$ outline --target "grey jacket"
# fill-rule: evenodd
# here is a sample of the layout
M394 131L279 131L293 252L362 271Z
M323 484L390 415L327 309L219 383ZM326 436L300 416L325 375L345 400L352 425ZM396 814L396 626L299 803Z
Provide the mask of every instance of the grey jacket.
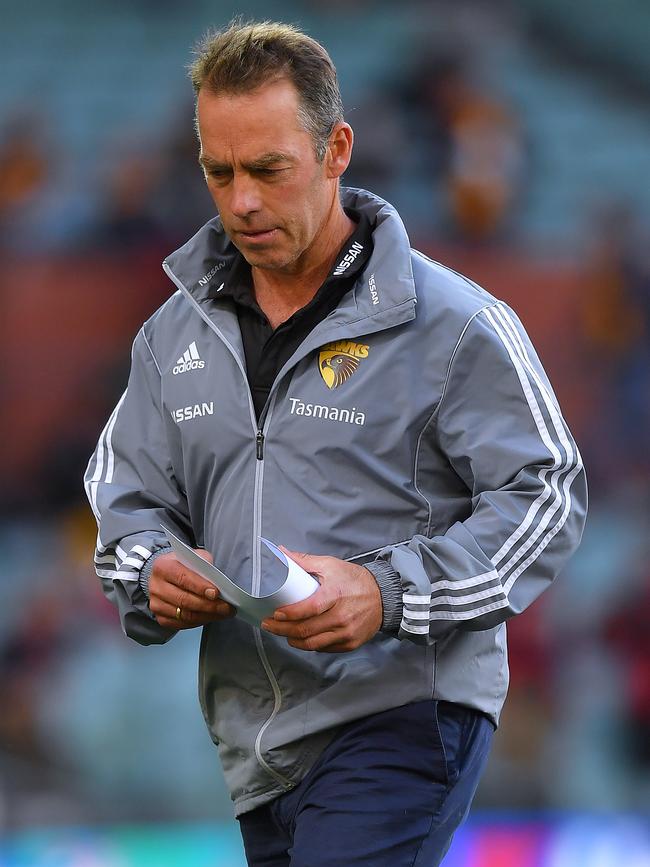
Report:
M199 689L204 716L220 754L237 813L253 809L298 783L341 723L402 704L433 697L481 709L497 722L508 684L505 619L523 610L546 588L579 543L586 511L586 484L580 456L534 350L514 312L475 284L411 249L399 216L389 204L365 191L343 190L344 203L367 212L374 227L374 249L366 269L336 310L317 326L278 374L258 427L248 387L236 310L212 299L233 261L233 250L216 217L163 264L178 290L145 324L135 339L128 387L108 421L86 472L86 490L99 526L95 564L107 596L117 605L125 633L142 644L161 643L173 636L153 618L139 575L166 543L160 524L213 554L216 565L252 593L262 588L260 534L297 551L330 555L368 565L379 581L384 607L384 627L372 641L347 654L306 653L235 618L204 627L200 649Z

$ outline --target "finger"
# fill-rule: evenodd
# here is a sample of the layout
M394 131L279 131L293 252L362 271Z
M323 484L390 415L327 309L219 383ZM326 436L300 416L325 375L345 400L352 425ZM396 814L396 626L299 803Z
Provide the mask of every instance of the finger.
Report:
M194 620L198 617L211 619L222 616L227 611L236 610L223 599L208 600L190 593L184 593L172 584L164 584L149 595L149 606L155 615L160 614L174 616L178 607L188 619Z
M343 652L348 649L353 649L347 647L347 643L341 640L339 632L334 631L329 631L303 639L293 638L288 640L288 644L293 648L309 652Z
M281 637L287 637L288 644L293 648L308 651L314 651L338 653L348 652L358 647L359 643L350 638L343 627L338 628L334 626L322 624L321 631L305 633L304 637L298 634L288 636L282 630L289 628L294 630L297 624L279 624L272 620L265 620L261 625L265 630Z
M213 563L213 557L211 553L204 549L194 549L195 553L199 556L206 561L211 564Z
M323 557L300 552L294 551L283 546L279 546L283 552L306 571L312 574L319 574L320 569L322 566Z
M326 632L334 631L345 626L338 619L335 612L330 609L321 615L298 621L279 621L272 618L266 618L260 625L267 631L277 636L302 640Z
M185 594L184 602L187 607L194 607L212 603L220 597L218 589L208 581L202 581L196 584L185 581L185 573L167 571L163 573L152 574L149 583L150 595L160 595L172 602L181 598L180 594ZM190 605L190 599L196 600L196 604Z
M335 584L323 583L313 594L302 601L281 607L275 611L273 616L277 621L294 620L304 620L321 615L332 608L341 598L341 588Z
M204 586L202 592L186 591L188 600L195 600L196 605L200 606L196 610L208 610L203 606L208 605L221 598L221 594L218 587L206 581ZM172 588L178 596L178 585L165 581L165 585Z
M214 558L210 552L205 550L205 548L195 548L194 553L199 555L200 558L208 563L214 563ZM209 586L205 586L203 593L206 599L216 599L219 594L218 590L210 584Z
M236 612L232 606L222 601L211 612L197 612L159 600L154 600L151 609L160 623L168 628L179 629L190 628L207 624L216 620L225 619L235 616Z
M215 587L211 585L205 587L203 594L205 597L212 600L216 599L220 592ZM198 548L194 549L195 553L208 563L213 564L213 557L211 553L204 549Z
M157 599L175 609L176 607L199 614L203 613L208 614L219 611L221 607L228 604L218 596L214 599L181 590L177 585L166 582L160 582L152 589L150 585L150 608L152 600Z
M151 588L158 581L162 580L174 585L185 591L201 596L205 595L206 590L215 587L207 579L185 566L172 554L159 556L155 561L149 583Z

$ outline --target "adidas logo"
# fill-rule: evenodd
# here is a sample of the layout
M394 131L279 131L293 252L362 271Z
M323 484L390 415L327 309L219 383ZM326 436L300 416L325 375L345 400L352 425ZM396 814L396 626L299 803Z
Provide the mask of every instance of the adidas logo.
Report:
M172 371L173 375L177 375L192 370L201 369L205 367L205 362L200 359L195 340L188 346L188 348L178 360Z

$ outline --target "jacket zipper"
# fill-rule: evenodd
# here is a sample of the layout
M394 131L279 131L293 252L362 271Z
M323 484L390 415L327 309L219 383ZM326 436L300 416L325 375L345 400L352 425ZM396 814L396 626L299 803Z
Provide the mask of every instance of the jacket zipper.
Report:
M261 544L260 539L262 527L262 507L264 464L264 429L267 429L276 399L274 395L271 399L261 428L257 428L256 439L256 458L253 519L253 573L252 592L258 596L261 588ZM255 740L255 753L259 764L286 790L293 788L293 783L270 767L262 755L261 744L262 738L266 730L277 716L282 704L282 696L279 684L270 664L263 642L261 630L255 626L254 631L256 647L273 692L274 700L274 705L270 715L260 728Z
M240 358L234 348L215 325L165 263L162 267L214 333L220 338L233 356L243 376L247 389L251 419L256 441L256 457L254 499L253 540L253 572L252 593L258 593L261 582L261 543L259 539L261 531L263 472L264 468L263 456L265 435L264 430L268 425L276 398L275 393L270 400L267 413L261 428L258 424L246 373ZM265 731L279 712L282 702L282 697L279 685L271 666L262 641L261 630L257 627L253 627L257 652L272 689L274 700L274 705L270 715L261 727L256 737L254 748L258 763L286 790L293 788L293 783L270 767L263 757L261 751L261 740Z

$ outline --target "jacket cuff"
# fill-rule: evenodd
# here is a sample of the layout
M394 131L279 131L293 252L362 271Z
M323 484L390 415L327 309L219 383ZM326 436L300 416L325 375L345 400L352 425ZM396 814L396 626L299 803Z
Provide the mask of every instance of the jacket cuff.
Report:
M159 555L169 553L171 550L171 546L166 546L154 552L145 562L140 571L138 579L138 584L148 601L150 597L149 590L149 581L155 561Z
M403 604L402 599L403 591L400 576L386 560L376 560L365 565L366 569L371 572L378 584L382 600L383 614L381 630L391 634L397 634L402 620Z

